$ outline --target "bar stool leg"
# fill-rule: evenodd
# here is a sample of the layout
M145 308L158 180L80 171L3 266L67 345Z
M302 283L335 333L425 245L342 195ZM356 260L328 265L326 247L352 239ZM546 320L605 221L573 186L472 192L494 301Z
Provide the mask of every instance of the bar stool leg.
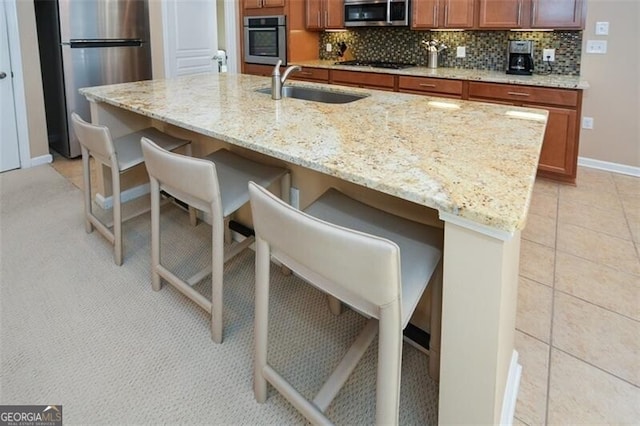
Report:
M212 281L211 321L211 330L212 340L216 343L222 343L223 339L223 285L224 263L224 254L223 235L229 227L218 221L213 221L212 226L212 273L211 277ZM215 211L212 206L211 211Z
M193 226L197 226L198 222L197 213L197 211L193 206L189 205L188 208L189 212L190 224ZM188 143L185 147L185 154L190 157L193 157L192 152L192 143Z
M113 214L114 252L114 261L118 266L122 266L123 256L122 227L121 196L120 175L116 161L112 160L111 164L112 184Z
M152 279L152 289L155 291L159 291L162 287L160 275L157 270L160 264L160 199L159 182L154 178L150 177L151 203L151 235L152 251L151 255L152 259L151 271Z
M81 145L83 167L84 199L85 227L86 233L91 233L93 230L93 226L89 218L92 213L91 194L90 160L89 152L85 147Z
M255 302L255 317L254 321L255 337L254 380L254 394L258 403L264 403L267 398L267 382L263 374L263 371L267 364L268 329L269 289L270 251L267 242L260 238L256 238L256 255L255 259L256 267L256 280L255 287L256 291Z
M400 383L401 371L402 343L402 334L401 330L399 306L394 304L381 310L379 322L379 340L377 374L376 419L376 424L398 424L399 416Z

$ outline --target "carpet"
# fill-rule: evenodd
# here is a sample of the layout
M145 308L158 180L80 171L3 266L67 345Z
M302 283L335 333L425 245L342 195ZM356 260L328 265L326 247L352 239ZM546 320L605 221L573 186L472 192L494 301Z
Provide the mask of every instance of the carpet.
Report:
M266 404L257 404L252 391L254 253L248 249L225 266L224 321L224 344L216 345L210 339L208 314L166 283L160 292L153 292L150 281L150 214L144 214L124 224L125 257L122 267L114 265L112 248L98 232L85 233L82 210L82 193L53 169L48 165L0 174L0 404L62 404L65 424L306 424L306 420L271 387ZM269 362L306 397L312 397L366 322L351 309L336 317L329 312L324 295L294 276L283 276L278 268L272 267ZM205 223L190 227L187 212L170 203L163 208L161 219L163 260L180 276L186 277L210 262L210 227ZM428 376L428 358L406 343L403 350L400 424L437 424L437 386ZM375 379L377 347L374 343L326 413L337 424L372 424L375 419ZM209 278L195 286L208 296Z

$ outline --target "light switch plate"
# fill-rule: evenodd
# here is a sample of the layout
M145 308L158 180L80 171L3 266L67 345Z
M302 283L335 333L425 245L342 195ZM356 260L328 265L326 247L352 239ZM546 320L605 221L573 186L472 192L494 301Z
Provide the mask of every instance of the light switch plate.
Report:
M582 118L582 128L585 129L593 129L594 121L595 120L591 117L586 117L586 116Z
M332 45L331 43L327 43L326 46L326 52L332 52Z
M458 46L456 52L456 57L459 58L465 58L466 56L466 46Z
M555 61L555 49L543 49L543 61L548 61L552 62Z
M601 40L587 40L586 47L586 53L599 54L605 54L607 51L607 41Z
M609 33L609 22L596 22L595 33L597 35L608 35Z

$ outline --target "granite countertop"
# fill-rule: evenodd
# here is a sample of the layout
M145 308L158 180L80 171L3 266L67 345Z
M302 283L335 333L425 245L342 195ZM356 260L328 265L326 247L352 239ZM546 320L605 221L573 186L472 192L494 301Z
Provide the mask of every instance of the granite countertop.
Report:
M525 85L556 88L573 89L585 89L589 88L588 82L576 76L557 75L553 74L546 75L536 74L529 76L510 75L504 72L470 69L446 68L441 67L436 69L424 67L412 67L399 70L357 66L336 65L336 61L332 60L293 61L292 64L310 67L347 70L351 71L384 73L388 74L423 77L476 81Z
M262 153L298 165L436 209L496 230L509 233L524 228L546 125L547 112L542 110L414 95L302 82L287 82L292 85L320 87L334 91L367 94L364 99L345 104L330 104L286 98L276 101L255 90L270 86L270 78L238 74L199 74L167 80L156 80L80 89L89 100L103 102Z

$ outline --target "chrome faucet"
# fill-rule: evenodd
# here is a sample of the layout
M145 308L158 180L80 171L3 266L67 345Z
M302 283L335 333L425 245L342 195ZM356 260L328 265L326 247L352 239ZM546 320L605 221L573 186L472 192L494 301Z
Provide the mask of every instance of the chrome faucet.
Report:
M275 66L271 76L272 81L271 85L271 89L272 99L276 100L280 100L282 97L282 88L291 72L297 71L301 71L301 67L296 65L290 66L286 69L283 75L281 77L280 68L283 60L279 60Z

